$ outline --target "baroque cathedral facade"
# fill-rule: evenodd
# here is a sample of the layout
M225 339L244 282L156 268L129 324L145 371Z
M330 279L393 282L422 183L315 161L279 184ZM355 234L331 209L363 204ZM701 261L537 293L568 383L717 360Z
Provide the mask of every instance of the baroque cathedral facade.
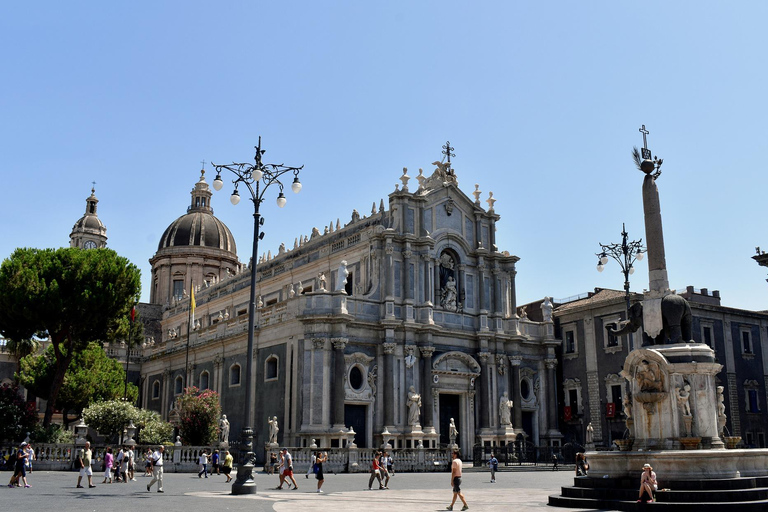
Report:
M145 305L144 314L156 316L157 332L141 349L141 405L172 419L175 400L187 384L218 392L234 438L245 424L254 426L256 447L268 442L268 419L278 417L280 444L292 446L342 446L352 439L360 448L381 446L436 448L454 442L450 435L452 421L457 431L455 442L467 457L474 445L501 446L520 436L536 444L558 444L556 396L556 347L550 302L543 303L540 322L517 317L515 281L517 257L496 247L495 233L500 217L494 212L492 192L484 209L477 184L471 198L462 191L450 163L437 163L433 174L412 180L404 169L400 185L366 217L354 210L349 222L312 230L312 236L295 240L290 250L282 243L276 255L262 256L257 265L257 297L253 352L247 354L248 306L252 265L240 263L232 233L213 213L210 191L203 172L192 191L188 211L168 226L152 259L151 305ZM253 358L253 418L243 418L247 357ZM190 323L191 294L193 289L196 307Z

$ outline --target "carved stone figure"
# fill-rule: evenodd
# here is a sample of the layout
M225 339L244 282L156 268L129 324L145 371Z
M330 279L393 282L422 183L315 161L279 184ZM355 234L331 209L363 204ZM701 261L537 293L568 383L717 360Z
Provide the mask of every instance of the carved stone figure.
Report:
M682 410L683 416L691 416L691 410L689 401L691 388L689 384L685 384L682 388L677 388L678 397L677 398L678 403Z
M590 421L586 427L585 444L588 445L593 443L593 441L594 429Z
M717 386L717 418L718 432L722 437L727 419L726 413L726 408L724 404L724 386Z
M638 366L636 373L636 379L639 385L641 392L659 392L663 391L664 385L663 377L659 364L652 361L643 360Z
M319 290L324 291L326 290L326 276L321 272L318 277L319 283Z
M507 392L504 392L500 398L499 407L499 412L500 424L504 426L511 424L511 416L510 412L513 405L513 401L509 400Z
M347 269L347 264L346 260L342 260L339 267L337 277L337 282L336 286L335 291L344 291L347 283L347 279L349 272Z
M269 428L269 444L277 444L277 437L279 430L278 421L276 416L274 416L268 420Z
M631 400L627 394L625 392L625 394L622 400L623 412L627 420L631 418L631 406L632 408Z
M226 415L222 415L222 416L219 422L220 432L219 441L224 444L228 443L228 439L230 430L230 425L227 419Z
M544 297L544 300L540 307L541 307L544 322L552 322L552 315L553 305L551 301L551 297Z
M441 304L444 309L451 311L457 311L457 295L456 284L453 278L449 276L447 280L444 288L442 291L443 295L442 296Z
M416 392L414 386L410 386L408 393L408 398L407 402L408 410L408 424L411 426L419 425L420 412L420 408L422 404L421 395Z
M458 436L458 431L456 428L453 418L450 418L449 431L449 437L451 446L456 444L456 440Z

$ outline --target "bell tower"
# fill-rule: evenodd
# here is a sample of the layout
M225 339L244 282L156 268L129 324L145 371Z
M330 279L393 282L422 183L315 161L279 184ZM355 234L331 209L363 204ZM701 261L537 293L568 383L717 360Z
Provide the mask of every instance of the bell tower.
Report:
M98 217L97 212L98 199L95 195L95 181L92 188L91 194L86 200L86 210L84 215L75 224L70 235L70 247L77 247L86 249L105 248L107 243L106 228Z

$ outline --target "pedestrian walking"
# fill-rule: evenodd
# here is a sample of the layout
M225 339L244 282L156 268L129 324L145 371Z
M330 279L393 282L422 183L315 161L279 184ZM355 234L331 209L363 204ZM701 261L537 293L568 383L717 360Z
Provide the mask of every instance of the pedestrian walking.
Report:
M28 483L26 477L26 460L28 456L26 450L27 442L22 442L19 448L14 455L14 471L8 485L9 489L15 486L21 486L20 481L23 482L25 488L31 487Z
M233 457L228 450L224 452L225 455L223 465L223 472L227 478L226 483L232 481L231 473L233 468Z
M383 486L385 490L389 490L388 483L390 479L389 472L387 468L387 462L388 456L387 452L382 452L382 453L379 459L379 465L381 473L382 480L384 481Z
M125 456L125 452L124 447L120 447L118 453L114 459L114 480L116 483L122 481L121 472L121 467Z
M220 459L219 450L215 450L213 454L211 459L212 467L210 474L212 475L214 471L215 471L217 475L220 475Z
M381 471L379 462L380 452L376 451L374 455L372 462L371 470L371 474L368 485L368 490L372 490L372 487L374 479L378 480L380 490L384 489L381 479Z
M298 489L298 486L296 482L293 474L293 470L292 457L287 448L282 448L281 452L282 454L282 461L280 466L281 470L280 477L280 485L276 488L281 490L284 482L288 479L292 482L294 491Z
M26 464L26 468L27 472L31 474L33 471L33 461L36 458L34 450L31 444L28 443L25 451L27 455Z
M488 464L490 469L491 477L490 483L496 483L495 475L498 470L498 461L493 452L492 451Z
M112 470L114 462L114 457L112 453L112 448L108 446L104 457L104 467L105 465L104 479L102 483L112 483Z
M120 466L120 472L123 483L128 483L129 477L130 460L131 454L131 450L127 447L123 447L123 455Z
M317 481L317 493L323 493L321 488L324 482L323 463L327 461L327 453L317 452L315 458L314 469L316 469L315 474Z
M463 502L462 512L468 510L469 508L460 487L462 474L462 462L457 451L453 451L451 457L452 457L451 472L451 484L453 492L453 497L450 505L446 507L446 509L452 511L457 497Z
M153 471L152 464L152 456L153 452L152 452L151 448L148 448L146 453L145 454L145 471L144 476L152 476Z
M559 462L557 454L552 453L554 454L552 455L553 467L553 471L555 471L559 470L558 463Z
M207 480L208 476L207 472L208 454L204 449L200 454L198 462L200 467L200 471L198 473L198 477L201 478L203 474Z
M84 488L81 484L84 475L87 479L89 489L95 487L92 480L92 470L91 466L92 460L92 452L90 448L90 442L86 441L85 446L81 451L78 459L80 470L77 482L77 488Z
M157 450L152 454L151 458L153 469L153 478L147 486L147 492L151 490L152 485L156 482L158 483L158 492L163 494L163 459L164 447L163 445L159 445Z
M128 479L132 481L136 481L135 476L135 453L132 447L128 446L128 466L127 475Z

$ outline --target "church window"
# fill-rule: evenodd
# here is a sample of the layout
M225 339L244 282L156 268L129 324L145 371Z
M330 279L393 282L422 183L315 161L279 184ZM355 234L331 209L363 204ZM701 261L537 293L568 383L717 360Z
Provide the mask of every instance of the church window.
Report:
M173 279L173 297L179 300L183 298L184 288L184 283L182 279Z
M742 348L742 353L746 355L753 355L751 336L751 331L748 329L742 329L740 332L741 336Z
M208 371L203 371L200 376L199 383L199 388L200 390L204 390L209 389L209 377L210 375Z
M229 383L230 387L235 386L239 386L241 378L241 369L240 365L236 364L230 368L230 374Z
M578 393L576 389L570 389L568 393L569 399L569 404L571 408L573 414L578 414Z
M181 376L177 376L175 380L174 387L174 394L177 395L181 395L183 392L183 377Z
M520 383L520 387L521 393L522 398L526 400L530 399L531 395L530 385L528 380L527 379L523 379Z
M270 381L278 379L278 359L276 355L270 355L265 362L265 381Z
M760 413L759 396L759 385L757 381L748 379L743 384L745 395L745 401L746 411L752 413Z
M362 372L358 366L353 366L350 371L349 376L349 381L350 385L354 390L359 391L363 388L364 380Z
M307 285L309 286L306 286L302 289L301 294L304 294L309 293L313 291L313 286L311 285Z
M763 432L758 432L757 435L757 442L758 448L765 448L765 433Z
M712 333L712 325L702 325L702 342L711 347L713 346Z
M201 206L205 207L206 205L206 199L204 198L202 198L201 202Z
M572 354L576 352L575 343L575 332L572 330L565 332L565 352L568 354Z
M155 381L153 384L152 389L152 399L155 400L159 399L160 395L160 385L159 381Z

